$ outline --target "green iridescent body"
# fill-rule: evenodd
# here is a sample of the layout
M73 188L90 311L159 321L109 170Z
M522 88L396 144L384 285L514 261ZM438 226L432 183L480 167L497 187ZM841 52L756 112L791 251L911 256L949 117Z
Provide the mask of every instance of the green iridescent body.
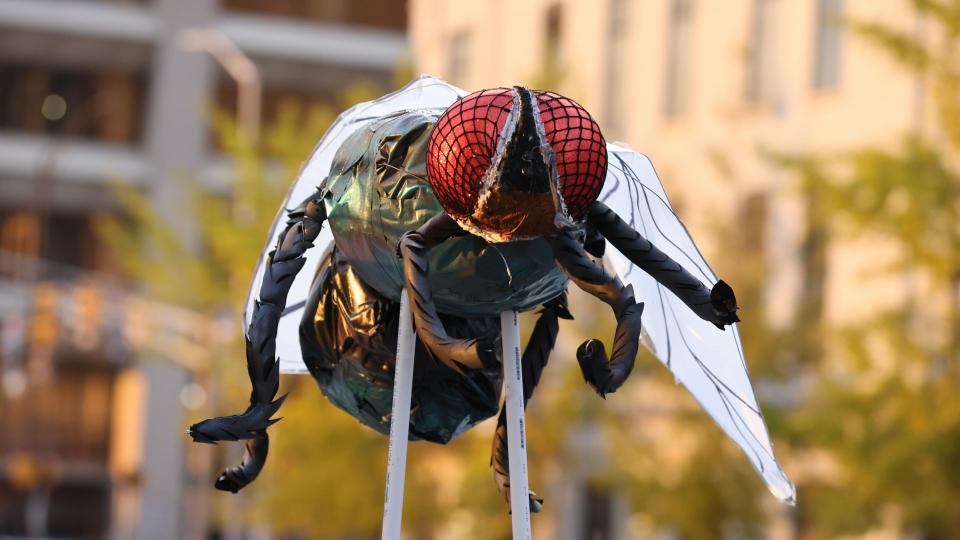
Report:
M403 286L402 261L397 253L397 243L403 233L415 229L443 210L426 178L425 149L436 118L410 112L383 118L351 135L338 150L322 192L328 222L336 242L335 252L320 265L301 325L301 346L304 361L325 395L334 405L381 433L389 433L400 292ZM450 239L429 250L429 276L435 303L452 337L499 336L499 312L509 310L528 311L559 296L566 287L567 277L556 265L550 246L542 239L493 244L473 235ZM465 378L432 358L421 343L417 345L410 438L445 443L498 411L502 377L499 367L472 371Z
M414 113L406 113L386 118L356 132L345 141L334 158L324 193L328 219L337 246L364 281L388 298L398 302L403 284L402 262L396 251L397 242L403 233L417 228L442 210L426 177L425 152L428 138L436 118ZM543 239L491 244L473 235L446 241L430 250L430 280L437 309L442 313L466 316L492 316L508 310L526 311L554 298L564 290L568 278L556 265L549 244Z

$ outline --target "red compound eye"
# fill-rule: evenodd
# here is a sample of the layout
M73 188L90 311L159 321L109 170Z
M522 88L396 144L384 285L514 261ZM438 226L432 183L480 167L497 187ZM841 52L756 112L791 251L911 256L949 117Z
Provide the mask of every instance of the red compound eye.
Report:
M579 220L583 218L591 205L599 196L605 179L607 167L607 156L606 143L598 125L584 108L574 101L570 99L552 92L533 91L538 101L545 133L556 155L557 164L561 193L571 217Z
M436 197L447 212L456 218L470 216L474 213L484 174L492 163L500 137L514 104L514 90L505 87L480 91L466 96L449 107L437 122L428 145L427 172ZM556 156L560 190L570 216L579 220L585 216L589 206L599 195L606 173L607 161L606 144L597 124L585 109L572 100L551 92L534 91L546 137Z
M480 190L483 175L490 166L502 131L513 106L513 90L506 88L498 88L480 91L466 96L449 107L437 122L428 144L427 173L437 198L446 211L453 216L467 216L473 213Z

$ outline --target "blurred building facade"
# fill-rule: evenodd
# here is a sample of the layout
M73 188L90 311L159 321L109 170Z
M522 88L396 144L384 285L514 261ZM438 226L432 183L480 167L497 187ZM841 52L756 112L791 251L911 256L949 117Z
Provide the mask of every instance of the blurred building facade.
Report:
M771 281L762 298L772 325L781 327L793 324L800 304L815 298L819 316L832 323L854 320L883 304L896 302L908 288L866 284L861 271L884 257L883 243L834 245L826 255L832 271L811 276L809 233L805 229L805 202L788 174L763 157L763 149L787 152L834 152L860 145L892 143L909 130L927 130L927 92L921 81L906 74L881 53L841 30L841 18L874 21L922 37L926 26L906 2L874 2L867 0L820 0L804 2L769 0L700 1L581 0L482 0L466 4L445 0L414 0L411 4L410 39L418 70L439 76L467 90L519 84L548 86L581 102L599 121L609 141L622 140L650 157L687 226L708 255L716 255L717 223L730 223L749 231L752 261L761 260ZM560 511L555 538L628 538L615 496L605 499L606 510ZM588 471L570 481L571 501L594 500Z
M160 212L174 217L179 210L177 175L198 177L213 189L229 189L225 168L203 112L212 104L235 107L239 87L229 64L238 57L252 59L262 86L261 117L269 122L282 98L293 96L308 104L326 102L354 81L388 84L395 66L406 58L406 2L382 0L0 0L0 333L0 427L0 537L193 539L208 534L205 498L210 479L193 496L184 455L184 404L193 399L189 347L209 338L210 322L169 306L148 305L123 281L91 224L95 213L121 211L109 185L129 182L149 194ZM140 354L145 331L177 345L167 352Z

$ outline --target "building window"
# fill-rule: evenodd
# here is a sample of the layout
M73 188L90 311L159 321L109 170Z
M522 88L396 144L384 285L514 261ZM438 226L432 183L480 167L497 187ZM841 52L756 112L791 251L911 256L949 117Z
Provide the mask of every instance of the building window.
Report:
M768 195L764 192L751 193L741 204L739 220L742 225L742 243L740 247L742 251L760 255L764 253L767 247L766 228L769 212L769 204Z
M0 278L19 279L55 279L68 277L80 270L113 273L117 271L105 243L94 231L92 215L55 212L39 213L35 211L0 207Z
M610 13L608 21L607 50L604 70L605 106L603 112L605 131L612 138L622 138L624 132L623 128L625 121L622 109L625 77L623 73L626 62L625 58L626 44L629 39L629 29L628 25L629 17L628 0L612 0L610 6Z
M671 118L682 116L686 111L688 104L690 69L692 41L692 32L693 4L692 0L671 0L668 24L668 36L666 66L666 82L664 108L665 117Z
M760 307L765 305L768 292L771 248L768 224L770 220L770 195L765 191L757 191L748 195L739 202L736 223L740 224L728 245L732 253L737 253L736 278L730 278L749 285L737 289L737 297L743 306L753 306ZM779 253L779 248L773 251Z
M750 40L750 53L747 73L746 98L748 102L756 104L774 104L776 99L776 36L777 32L775 27L779 0L754 0L753 16Z
M548 73L556 73L560 70L561 64L561 40L563 25L563 16L562 6L558 4L554 4L547 9L545 21L545 51L544 65Z
M816 36L813 78L813 87L818 90L831 89L837 86L839 78L841 27L840 19L842 14L843 0L818 0L816 27Z
M449 60L447 72L451 83L463 85L467 77L470 64L470 35L468 31L461 31L456 33L451 37L449 51Z
M268 2L261 0L225 0L222 4L226 10L241 11L294 18L380 28L398 31L405 31L407 23L407 1L403 0L384 1L380 0L272 0Z
M614 537L613 508L613 497L607 488L599 485L589 484L584 488L585 505L584 514L584 530L581 538L604 540Z
M56 69L18 64L0 64L0 128L36 133L48 133L126 143L139 141L140 137L140 119L143 115L145 77L140 73L63 69Z
M33 381L29 396L5 401L0 413L0 421L5 433L0 440L0 458L9 464L0 474L0 534L69 538L106 538L110 501L108 483L110 479L108 468L111 435L112 395L115 373L109 368L58 361L56 376L43 381Z

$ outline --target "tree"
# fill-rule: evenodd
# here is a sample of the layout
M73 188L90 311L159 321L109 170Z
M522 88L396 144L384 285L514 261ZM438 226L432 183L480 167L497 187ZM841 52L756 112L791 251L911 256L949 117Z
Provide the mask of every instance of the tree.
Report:
M237 331L227 346L209 352L210 364L193 375L218 399L193 415L197 418L234 413L244 407L249 391L240 331L242 309L253 267L262 250L264 239L293 177L339 110L379 95L379 90L365 85L347 89L337 105L306 110L292 100L281 105L276 120L264 129L261 144L254 145L237 131L232 115L216 110L211 115L213 130L224 152L232 159L234 184L226 191L212 191L192 178L178 178L184 195L182 209L166 214L154 207L148 195L130 187L115 189L126 213L123 218L104 216L98 220L98 231L106 238L126 275L135 281L146 297L190 308L213 319L229 319ZM281 414L286 418L271 429L274 439L270 457L261 478L238 495L214 491L212 478L199 478L214 499L219 521L229 528L232 520L242 520L241 528L264 522L274 533L289 533L308 538L367 538L379 531L386 458L386 439L365 428L320 397L318 389L304 377L284 377L281 383L291 394ZM407 487L412 504L408 505L404 524L424 537L446 513L438 510L436 481L422 471L429 469L431 454L417 449L411 452ZM235 465L240 445L220 445L229 455L222 465ZM190 452L211 452L208 447L191 445ZM189 239L177 233L186 229L195 233ZM172 219L188 223L188 227L174 226Z
M789 420L793 442L799 448L820 452L836 465L834 473L801 485L801 527L811 534L832 535L863 531L884 522L922 538L952 538L960 535L960 412L960 267L960 59L960 2L953 0L911 0L912 6L931 23L932 42L885 26L863 21L848 21L848 28L927 83L934 111L932 133L907 133L896 147L865 147L830 155L775 155L774 161L798 173L805 193L817 211L807 213L811 225L837 239L874 238L892 246L895 256L876 267L875 274L908 276L916 285L902 303L844 328L820 329L834 357L830 363L809 352L805 355L814 381L803 405Z
M622 397L646 403L646 410L610 419L607 425L613 434L615 460L635 510L647 517L651 528L672 531L684 540L709 540L731 534L738 538L762 538L765 519L762 504L768 496L762 482L752 469L747 458L714 423L683 387L679 386L653 355L644 352L637 365L646 367L643 379L632 381L633 387ZM765 198L752 196L746 200L735 222L724 221L715 224L716 256L710 258L720 274L735 288L743 319L739 326L743 339L744 354L750 364L752 378L756 384L790 377L793 371L783 369L783 358L791 356L783 347L785 330L778 330L768 325L763 300L767 272L764 257L763 223L766 217ZM760 401L772 434L780 433L786 411L783 404ZM659 415L665 419L666 429L661 427L658 434L646 433L650 428L638 428L636 416L656 430ZM643 393L656 394L656 399L643 399Z

